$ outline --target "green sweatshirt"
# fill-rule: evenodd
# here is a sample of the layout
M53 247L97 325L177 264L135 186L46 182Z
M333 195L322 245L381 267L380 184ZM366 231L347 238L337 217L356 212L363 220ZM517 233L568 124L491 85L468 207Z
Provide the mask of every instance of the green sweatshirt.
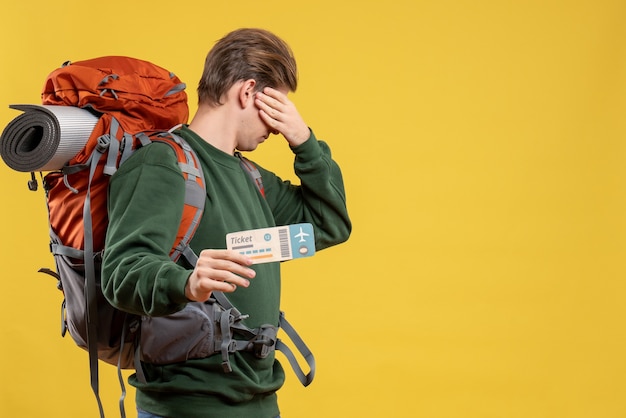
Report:
M180 311L188 301L184 291L187 280L192 270L181 262L171 262L168 254L173 245L182 214L184 195L184 181L174 153L167 145L155 143L138 150L112 177L109 188L109 219L102 270L102 288L107 299L117 308L140 315L161 316ZM198 154L205 176L207 193L205 212L190 246L198 254L204 249L226 249L225 235L230 232L303 222L313 223L317 251L345 241L350 234L351 224L347 213L344 188L340 169L332 159L328 146L313 135L303 144L292 149L295 155L294 169L302 185L296 186L259 167L265 188L265 198L260 194L247 173L241 168L238 157L219 151L185 127L178 132ZM220 355L168 365L143 364L148 383L141 383L133 374L129 382L137 388L137 403L139 407L158 415L169 417L273 417L279 414L275 392L283 385L284 371L273 355L261 360L251 354L239 352L231 355L232 373L223 373ZM250 315L245 324L252 328L264 324L278 324L280 297L280 263L253 264L256 275L249 288L240 288L227 296L238 310Z

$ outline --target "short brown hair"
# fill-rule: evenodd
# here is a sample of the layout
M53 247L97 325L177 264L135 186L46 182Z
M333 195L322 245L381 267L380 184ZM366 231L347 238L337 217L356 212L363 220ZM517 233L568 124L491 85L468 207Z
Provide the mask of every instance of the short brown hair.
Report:
M200 104L220 105L222 97L236 82L244 80L253 79L257 82L255 91L259 91L266 87L279 88L286 88L293 92L297 87L297 68L293 54L289 46L281 39L267 30L244 28L229 33L217 42L207 55L203 72L198 88L198 98Z

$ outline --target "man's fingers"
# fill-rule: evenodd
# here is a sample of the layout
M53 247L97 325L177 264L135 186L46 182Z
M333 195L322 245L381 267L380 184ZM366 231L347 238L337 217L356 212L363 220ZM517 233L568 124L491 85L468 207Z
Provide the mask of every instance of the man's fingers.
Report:
M195 267L188 281L185 292L190 300L206 301L213 291L232 292L238 287L248 287L250 284L249 279L255 277L256 273L253 269L249 268L252 262L249 258L231 250L204 250L200 254Z
M292 146L297 146L304 142L309 138L310 134L308 127L300 115L294 104L288 99L287 95L277 90L267 87L263 91L256 94L255 104L259 110L259 115L267 125L271 128L272 132L280 132Z
M245 287L249 287L249 278L254 277L255 273L253 269L241 269L243 270L234 269L235 271L210 268L200 268L196 270L199 281L210 280L217 282L231 283L240 286Z
M189 299L199 301L206 301L210 296L213 291L234 292L239 287L247 288L250 284L249 280L232 273L218 270L210 269L197 268L192 274L189 279L185 291L186 294Z
M277 104L273 106L265 102L258 98L256 104L259 109L263 112L270 118L279 121L282 117L282 113Z
M270 87L265 87L261 93L270 106L274 107L280 104L287 103L288 99L286 95L279 91Z
M265 110L261 109L260 111L260 115L263 120L273 131L272 133L280 132L280 122L265 111Z
M231 292L235 291L238 286L235 282L237 280L228 281L230 280L220 280L208 278L203 278L198 281L197 286L197 290L203 293L209 293L213 291ZM249 286L249 282L245 281L246 282L240 282L239 286L244 287Z
M247 266L252 265L252 260L236 251L230 250L218 250L208 249L201 252L198 259L198 264L212 266L218 266L224 269L232 264L236 264L238 266Z

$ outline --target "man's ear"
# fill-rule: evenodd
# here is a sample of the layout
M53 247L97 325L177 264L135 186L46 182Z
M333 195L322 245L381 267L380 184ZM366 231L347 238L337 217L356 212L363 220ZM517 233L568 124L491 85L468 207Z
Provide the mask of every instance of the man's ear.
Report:
M255 79L248 79L243 82L240 88L239 93L239 101L242 108L244 108L250 104L254 104L256 83Z

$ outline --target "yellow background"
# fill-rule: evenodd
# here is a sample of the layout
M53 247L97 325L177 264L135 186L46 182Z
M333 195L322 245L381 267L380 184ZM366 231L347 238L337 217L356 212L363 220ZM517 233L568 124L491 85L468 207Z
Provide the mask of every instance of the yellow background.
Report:
M128 55L150 60L175 72L188 84L191 108L195 110L195 90L206 52L224 33L241 26L265 27L285 38L294 50L300 66L300 89L291 96L319 137L328 141L344 172L354 231L349 243L284 265L284 310L316 354L318 370L315 382L305 390L291 372L279 397L284 417L626 418L625 260L626 256L626 1L621 0L313 1L105 1L5 1L0 29L0 124L4 126L19 113L8 109L11 103L37 103L44 77L63 62L111 54ZM26 190L27 175L0 166L1 217L0 412L1 417L94 417L98 414L88 381L86 354L58 332L60 295L52 278L35 273L40 266L50 266L43 193ZM253 155L255 160L289 178L292 159L282 138L274 138ZM108 414L116 417L119 389L113 367L102 367L102 392ZM132 389L126 406L133 411Z

